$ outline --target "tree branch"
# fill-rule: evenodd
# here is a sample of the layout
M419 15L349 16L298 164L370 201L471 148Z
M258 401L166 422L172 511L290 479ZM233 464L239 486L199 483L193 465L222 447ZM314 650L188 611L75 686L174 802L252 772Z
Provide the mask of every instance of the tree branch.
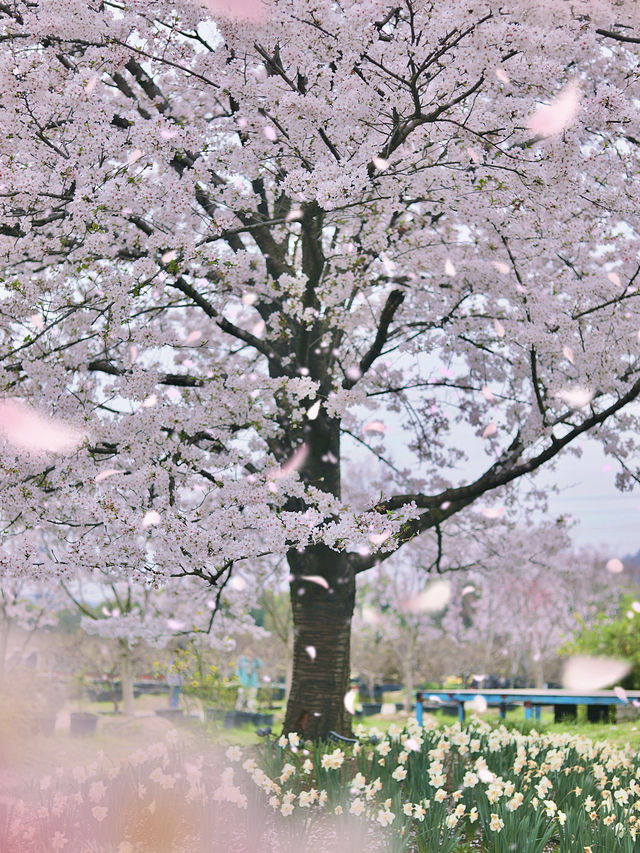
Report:
M367 372L375 360L381 355L382 349L387 340L389 327L397 311L402 304L405 298L405 294L401 291L396 289L390 293L382 310L375 340L369 350L363 357L359 363L359 369L360 377L352 378L347 377L343 380L342 387L348 390L355 386L361 376Z

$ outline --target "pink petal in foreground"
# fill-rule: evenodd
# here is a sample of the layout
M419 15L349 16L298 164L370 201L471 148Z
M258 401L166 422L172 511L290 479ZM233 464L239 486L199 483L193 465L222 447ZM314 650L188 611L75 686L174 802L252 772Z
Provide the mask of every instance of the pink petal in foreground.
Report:
M497 426L494 422L490 422L484 429L482 433L482 438L486 439L496 434L497 430Z
M363 432L369 432L386 433L386 427L382 421L373 421L364 425Z
M61 453L69 453L76 449L85 437L85 433L70 425L44 416L27 404L14 400L2 400L0 404L0 432L9 443L18 449L34 453L44 452Z
M623 702L628 704L629 701L625 689L620 686L616 685L613 689L617 697Z
M376 169L381 171L386 169L389 165L389 161L385 159L378 157L373 157L372 162Z
M355 710L356 688L352 688L344 695L344 705L348 713L355 716Z
M429 613L437 613L444 609L447 605L450 599L451 591L449 582L445 580L439 580L428 585L426 589L415 595L410 596L402 601L399 608L403 612L407 612L416 613L420 612Z
M568 660L564 667L562 679L563 686L567 689L578 691L590 691L603 689L615 682L619 681L627 675L630 669L629 663L623 660L601 657L574 656Z
M501 338L505 336L505 328L503 324L496 317L493 322L494 329L497 335L497 336Z
M157 511L153 510L148 510L143 517L142 526L145 530L146 529L151 526L159 524L161 520L161 516Z
M620 559L616 558L611 558L606 564L606 569L611 573L616 574L621 573L624 569L624 565Z
M481 509L482 514L485 518L492 519L496 519L500 517L504 512L504 507L485 507Z
M567 404L570 408L577 409L585 407L590 403L594 396L593 392L586 388L578 387L559 390L555 396Z
M565 130L573 124L578 114L581 94L577 81L571 81L549 105L540 106L527 121L527 127L537 136L546 137L560 133Z
M329 584L325 578L321 576L317 575L304 575L299 577L302 580L316 584L328 590L329 588Z
M469 709L476 713L486 713L488 706L487 700L481 695L476 695L473 699L468 705Z
M110 477L120 473L119 469L108 469L103 471L96 475L95 480L95 484L103 481Z

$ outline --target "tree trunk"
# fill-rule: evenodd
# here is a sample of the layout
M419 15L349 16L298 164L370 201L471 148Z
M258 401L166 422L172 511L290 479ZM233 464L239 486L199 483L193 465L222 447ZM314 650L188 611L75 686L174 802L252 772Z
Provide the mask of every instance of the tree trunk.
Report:
M287 624L287 640L286 644L287 652L285 679L285 705L288 703L293 679L293 667L294 645L294 630L292 625L288 619Z
M123 712L126 715L134 715L133 671L131 656L131 651L126 640L120 639L120 678L122 690Z
M350 630L355 601L355 577L347 555L332 551L324 545L315 545L302 552L292 551L287 555L292 577L290 586L294 625L293 679L287 705L283 733L296 732L306 739L324 739L331 730L343 736L351 736L351 715L345 707L344 699L350 688ZM322 581L304 580L305 576L324 580L328 585L328 590Z
M405 711L411 712L414 706L414 700L413 696L414 688L413 667L405 667L403 676L405 692L404 707Z

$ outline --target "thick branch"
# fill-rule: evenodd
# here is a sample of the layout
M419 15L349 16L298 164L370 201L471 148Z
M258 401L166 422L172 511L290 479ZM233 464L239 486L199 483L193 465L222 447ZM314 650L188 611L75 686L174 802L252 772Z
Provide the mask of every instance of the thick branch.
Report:
M393 290L388 296L384 307L381 314L376 336L375 340L370 348L360 361L359 366L359 370L360 376L364 375L369 369L375 360L381 355L382 349L387 340L389 327L397 310L402 304L405 298L405 294L399 290ZM355 378L350 378L346 377L343 382L343 388L348 389L352 388L357 382L359 377Z
M595 413L573 428L562 438L556 438L540 453L526 461L516 464L525 449L517 435L500 459L475 481L466 486L448 489L437 495L411 494L397 495L374 506L374 510L383 513L389 510L398 510L412 503L427 510L415 519L406 523L397 537L398 547L423 532L434 527L472 503L485 493L506 485L524 475L533 472L554 457L564 448L584 433L603 423L640 396L640 379L626 393L602 412ZM369 556L349 555L355 572L362 572L390 556L394 551L386 551Z

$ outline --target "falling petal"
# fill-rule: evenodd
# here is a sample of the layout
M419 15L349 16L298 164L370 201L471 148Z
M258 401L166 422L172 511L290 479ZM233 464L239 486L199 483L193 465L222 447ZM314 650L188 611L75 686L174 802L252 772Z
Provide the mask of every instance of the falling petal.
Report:
M188 345L195 343L202 337L202 332L199 330L192 330L187 336L185 340L185 344Z
M352 687L344 696L344 705L348 713L355 716L355 708L356 690Z
M376 169L380 171L387 169L389 165L389 161L385 159L378 157L373 157L372 162Z
M257 337L261 337L265 333L266 329L266 325L264 321L260 319L252 328L252 333Z
M61 453L70 453L78 447L85 437L85 433L76 428L61 421L45 417L27 404L14 400L1 400L0 405L0 432L9 443L18 449L34 453L44 452Z
M161 520L161 516L156 510L150 510L145 513L142 523L142 527L145 529L151 526L159 524Z
M179 631L185 629L185 623L179 620L173 619L168 619L167 624L168 628L173 631Z
M444 501L440 506L440 508L444 511L445 511L451 506L451 502L449 501Z
M236 591L241 591L245 590L247 585L245 580L239 576L235 576L230 579L229 586Z
M450 258L447 258L445 262L444 269L446 275L452 277L456 275L456 269Z
M405 740L403 745L406 750L419 752L421 747L417 740L410 737Z
M362 610L362 618L365 623L375 626L383 626L385 623L385 616L373 608L365 605Z
M492 264L497 271L501 274L506 275L510 273L510 266L506 262L500 261L492 261Z
M564 667L562 680L563 686L567 689L578 691L585 691L600 690L624 678L630 670L630 664L626 661L612 658L600 657L574 656L567 661Z
M268 125L263 128L263 133L266 138L270 141L274 142L277 138L277 133L275 129L271 126Z
M564 356L571 364L575 364L574 357L574 353L571 347L564 345L562 351Z
M363 432L369 432L384 433L386 432L386 428L383 422L379 421L373 421L364 425Z
M145 399L142 404L143 407L148 408L155 406L157 402L157 395L153 394Z
M614 272L609 272L607 276L608 280L616 286L619 287L621 286L621 280L618 274Z
M257 294L250 292L245 292L242 296L242 303L246 306L250 306L254 304L257 300Z
M305 650L309 657L312 661L315 660L316 656L316 648L313 646L307 646L306 645Z
M278 469L271 476L278 479L298 470L302 467L308 455L309 449L308 444L304 443L297 448L289 459Z
M139 352L138 347L134 344L132 344L129 348L129 354L130 362L133 364L136 360Z
M439 580L430 584L422 591L416 595L410 596L402 601L399 609L403 612L411 612L415 613L419 612L434 613L442 611L447 605L450 599L451 592L450 583L445 580Z
M472 585L468 585L463 588L461 595L463 597L469 594L476 592L476 588Z
M510 79L506 72L501 68L496 68L495 71L495 75L497 79L501 82L505 84L510 84Z
M301 575L300 579L308 582L316 584L328 590L329 588L329 584L325 578L321 576L317 575Z
M303 217L303 212L301 208L293 207L287 214L285 218L285 222L292 222L301 220Z
M482 394L488 402L493 403L495 402L495 397L491 390L485 385L481 390Z
M358 366L353 366L346 369L346 374L347 378L354 382L359 380L363 374Z
M317 418L320 411L321 401L317 400L307 411L307 418L310 420L314 420Z
M178 253L175 249L167 252L161 256L161 262L166 265L174 260L178 257Z
M482 767L477 770L478 779L484 783L489 784L496 780L496 775L486 768Z
M611 573L616 574L621 573L624 569L624 564L619 558L613 558L608 560L606 564L606 569Z
M103 471L96 475L95 480L96 484L97 483L101 482L114 475L121 473L118 469L108 469Z
M97 74L94 74L89 80L85 87L85 91L88 95L92 93L97 83L99 78Z
M497 426L494 422L490 422L485 428L482 433L482 438L488 438L496 434L497 430Z
M581 94L577 81L571 81L549 105L540 105L527 122L527 127L537 136L546 137L560 133L565 130L573 124L578 114Z
M502 323L496 318L494 318L493 323L494 329L496 333L500 338L504 337L505 333L505 329Z
M472 161L477 164L481 163L481 159L476 149L467 146L466 151L469 155Z
M44 331L45 325L42 316L38 314L35 314L30 316L29 320L34 327L40 331Z
M468 707L473 711L477 713L485 713L489 705L483 695L477 695L468 703Z
M143 151L140 149L135 149L131 154L127 160L125 165L131 165L141 158L143 155Z
M614 686L613 690L618 698L625 703L628 704L629 702L626 692L621 686Z
M556 393L556 397L564 402L573 409L577 409L585 407L593 400L594 393L588 389L577 386L569 389L564 389Z
M640 602L636 601L634 601L631 606L632 610L633 610L637 613L640 613Z
M386 530L379 534L372 534L369 536L369 540L372 544L376 545L380 545L386 541L391 535L391 530Z
M499 507L492 507L494 508L485 507L481 509L481 512L484 517L488 519L496 519L500 517L504 512L504 507L503 506Z

